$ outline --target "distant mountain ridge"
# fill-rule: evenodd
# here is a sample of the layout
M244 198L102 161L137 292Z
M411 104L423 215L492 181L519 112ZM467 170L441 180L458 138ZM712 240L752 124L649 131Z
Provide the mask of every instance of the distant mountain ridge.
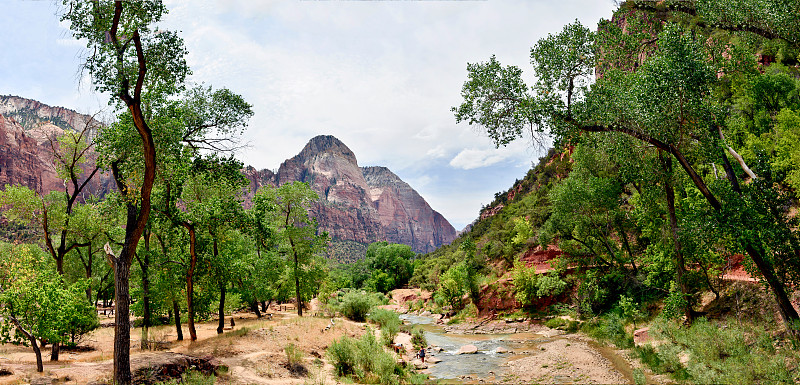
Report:
M320 229L329 233L335 241L332 254L338 259L349 260L362 256L367 244L377 241L385 241L410 245L415 252L428 253L456 238L456 231L442 215L431 208L421 195L386 167L359 167L354 153L338 139L332 136L317 136L309 141L299 154L283 162L276 172L248 167L242 170L250 181L250 190L246 196L246 207L257 188L267 185L279 185L294 181L308 182L321 198L311 209L311 214L318 219ZM63 181L56 176L49 138L60 135L66 130L81 130L93 118L62 107L52 107L36 101L15 96L0 96L0 188L7 184L22 184L42 193L64 189ZM114 187L109 174L100 174L89 186L90 192L101 196Z
M338 139L329 135L322 135L311 139L298 155L283 162L276 173L269 170L255 170L252 166L244 170L251 182L251 192L263 185L279 185L295 181L308 182L321 198L310 211L317 219L321 230L326 231L336 240L352 241L363 244L379 241L407 244L415 251L423 253L432 251L444 244L450 243L456 236L456 230L441 214L432 209L416 191L386 167L359 167L354 153Z

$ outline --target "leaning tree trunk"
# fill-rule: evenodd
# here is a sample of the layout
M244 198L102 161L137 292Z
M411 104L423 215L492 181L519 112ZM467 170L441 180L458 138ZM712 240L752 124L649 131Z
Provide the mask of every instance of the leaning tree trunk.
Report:
M787 328L795 339L800 339L800 331L796 325L800 324L800 316L789 300L784 284L777 276L758 242L746 241L742 245L760 272L764 277L778 304L781 316ZM581 125L579 129L589 132L619 132L651 144L657 148L666 151L674 157L690 179L714 210L718 212L722 211L722 205L701 177L679 149L673 145L661 141L644 133L626 127L618 126ZM731 170L727 158L723 153L722 157L726 166L726 172L734 190L738 190L738 182L735 175ZM577 123L571 118L566 121L572 123Z
M258 301L253 300L250 304L250 307L252 311L256 314L257 318L262 318L262 314L259 309L258 305Z
M15 316L13 314L8 317L15 326L17 331L24 335L29 341L35 354L36 361L37 367L37 372L43 372L43 364L40 347L37 340L31 333L24 329Z
M687 324L693 323L693 317L691 295L685 278L686 270L684 257L681 243L678 232L678 227L675 206L675 197L671 179L672 169L672 160L668 157L664 157L660 151L659 156L663 162L665 172L664 187L666 195L669 220L670 231L672 238L675 255L676 269L676 279L686 302L684 309Z

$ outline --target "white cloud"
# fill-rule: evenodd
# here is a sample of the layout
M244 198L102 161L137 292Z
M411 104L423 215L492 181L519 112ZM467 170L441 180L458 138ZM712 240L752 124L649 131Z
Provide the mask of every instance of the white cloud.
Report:
M505 151L494 149L485 150L471 149L464 149L453 158L449 163L450 166L461 169L468 170L490 166L501 162L507 159L512 155Z
M612 14L613 0L578 0L406 1L192 0L167 0L170 11L160 27L178 31L185 40L194 82L231 89L252 104L255 113L244 139L252 146L239 154L241 160L258 168L276 169L282 161L297 154L311 137L325 133L337 136L354 151L361 165L386 165L416 188L424 190L428 202L443 202L441 211L448 219L473 217L481 200L489 200L493 192L507 189L510 175L492 179L499 166L523 176L517 165L529 163L532 157L524 141L498 150L492 149L489 139L463 124L456 124L450 108L461 102L460 90L466 78L466 62L485 61L494 53L502 63L522 67L526 80L530 80L529 48L538 40L577 18L589 26ZM104 98L90 97L91 91L78 75L77 57L82 48L70 38L46 2L10 2L12 9L0 18L9 38L0 43L3 52L27 52L27 57L49 58L35 61L0 59L0 83L10 87L0 91L35 98L43 95L79 110L93 110ZM479 191L468 186L471 180L482 180L481 191L455 199L454 191L436 186L453 182L436 173L457 171L465 181L461 189ZM49 23L53 30L47 39L38 37ZM36 39L22 40L36 33Z

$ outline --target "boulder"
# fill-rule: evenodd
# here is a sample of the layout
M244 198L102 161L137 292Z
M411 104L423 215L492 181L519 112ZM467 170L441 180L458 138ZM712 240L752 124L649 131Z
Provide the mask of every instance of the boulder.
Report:
M469 344L461 347L457 353L458 354L475 354L478 352L478 348L475 345Z
M511 353L510 352L510 350L506 348L501 346L496 349L496 353L501 354Z
M633 335L634 337L634 342L636 346L637 346L648 343L651 339L649 335L649 327L646 327L635 330Z

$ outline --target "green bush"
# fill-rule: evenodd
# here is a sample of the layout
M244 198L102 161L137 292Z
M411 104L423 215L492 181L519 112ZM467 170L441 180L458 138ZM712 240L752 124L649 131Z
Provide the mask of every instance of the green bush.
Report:
M338 376L343 377L350 377L354 380L361 383L373 383L389 385L394 385L409 381L409 373L397 364L393 355L386 351L370 331L357 340L346 336L333 342L327 350L328 356L335 369Z
M194 370L189 370L180 378L156 384L159 385L212 385L216 383L216 377L213 375L206 375L198 371Z
M357 322L361 322L365 321L367 315L372 307L380 304L378 298L363 291L347 291L334 305L340 313L349 319Z
M566 289L567 283L561 279L555 271L547 274L537 274L535 267L527 267L525 262L517 261L512 271L515 290L516 292L515 297L517 301L524 305L530 305L539 298L560 295Z
M368 320L380 326L381 332L381 342L386 346L391 345L395 337L400 330L401 322L397 313L389 310L376 308L370 312Z
M591 337L598 340L610 342L620 348L625 349L633 347L633 337L625 332L625 324L624 319L615 313L609 313L604 316L598 317L584 324L581 329L583 331Z
M336 375L341 377L353 375L356 373L358 354L356 347L356 340L345 336L338 340L334 340L328 348L327 351L327 355L335 369Z
M427 340L424 334L424 331L420 328L414 328L411 333L412 337L411 342L414 347L416 351L422 348L427 347Z

